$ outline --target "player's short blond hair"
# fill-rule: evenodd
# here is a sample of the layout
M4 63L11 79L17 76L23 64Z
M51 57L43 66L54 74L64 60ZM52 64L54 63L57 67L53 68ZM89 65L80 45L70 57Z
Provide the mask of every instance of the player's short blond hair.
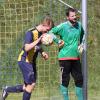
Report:
M54 23L51 17L49 16L45 16L47 17L44 17L41 24L45 25L49 25L51 28L54 27Z

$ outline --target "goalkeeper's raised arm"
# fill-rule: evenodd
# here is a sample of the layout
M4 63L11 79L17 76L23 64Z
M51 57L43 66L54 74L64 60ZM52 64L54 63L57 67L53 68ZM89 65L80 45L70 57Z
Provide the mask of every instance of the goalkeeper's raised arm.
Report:
M64 41L56 37L58 36L54 35L55 34L51 31L47 32L51 35L52 35L54 42L57 43L59 48L60 48L64 45Z

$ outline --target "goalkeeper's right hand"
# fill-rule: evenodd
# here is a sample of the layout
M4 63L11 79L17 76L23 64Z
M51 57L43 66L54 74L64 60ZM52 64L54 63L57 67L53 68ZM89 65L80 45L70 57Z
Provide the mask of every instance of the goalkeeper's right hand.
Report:
M53 40L57 43L59 48L63 47L64 43L64 41L59 39L51 32L48 33L51 34L53 38Z
M58 47L61 48L63 47L64 43L64 41L63 40L59 40L58 43Z

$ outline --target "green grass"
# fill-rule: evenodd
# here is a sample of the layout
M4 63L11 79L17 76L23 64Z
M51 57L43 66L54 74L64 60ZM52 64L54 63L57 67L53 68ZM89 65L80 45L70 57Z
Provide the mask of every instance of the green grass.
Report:
M31 100L63 100L63 98L59 91L60 90L56 90L56 91L51 89L51 91L50 88L48 92L47 91L42 92L42 94L39 90L38 93L35 89L35 92L34 90L31 96ZM22 100L22 98L23 94L21 93L12 93L10 94L9 94L6 100ZM93 93L89 93L88 98L88 100L100 100L100 94L99 96L100 92L99 93L95 92L95 94L93 90ZM77 100L77 99L74 92L71 90L69 93L70 100ZM50 95L50 93L48 96L48 93L50 90L53 94L54 95Z
M32 94L31 96L31 100L63 100L63 98L58 89L54 88L56 89L50 89L52 90L48 89L50 90L46 89L47 90L43 89L39 88L41 89L37 90L35 89ZM9 94L6 100L22 100L22 98L23 94L21 93L12 93L10 94ZM73 92L71 92L69 93L70 97L70 100L74 100L76 98ZM42 92L39 91L42 90Z

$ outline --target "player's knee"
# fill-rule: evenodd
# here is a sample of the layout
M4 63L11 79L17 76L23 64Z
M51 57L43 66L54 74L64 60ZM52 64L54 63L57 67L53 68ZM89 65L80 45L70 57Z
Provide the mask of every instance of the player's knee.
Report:
M62 81L62 85L66 87L68 87L70 78L66 76L65 79L63 76Z
M28 84L25 89L25 90L30 93L32 92L35 87L35 83L30 84L32 85Z
M83 85L83 76L82 75L78 75L76 78L74 77L75 86L78 87L82 87Z
M75 81L76 88L77 87L82 87L83 85L83 79L82 78Z

